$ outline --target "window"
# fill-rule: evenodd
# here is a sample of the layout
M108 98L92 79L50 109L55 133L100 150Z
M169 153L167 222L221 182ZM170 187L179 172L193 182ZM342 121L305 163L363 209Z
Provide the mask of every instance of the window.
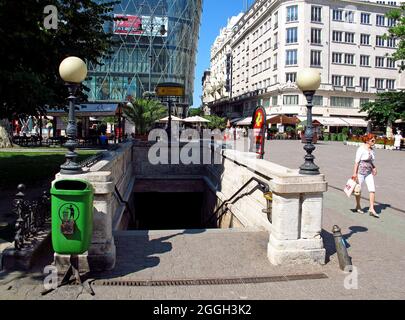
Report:
M321 51L315 50L311 50L311 62L310 60L311 66L321 66Z
M286 82L296 82L297 73L286 73Z
M298 5L293 5L295 6L291 6L287 7L287 22L298 21Z
M370 24L370 14L368 13L361 13L361 24Z
M365 106L363 105L369 102L371 100L367 98L360 98L360 107L361 107Z
M298 33L297 30L299 29L296 27L292 28L287 28L287 36L286 43L297 43L298 41L297 37Z
M283 97L283 104L286 105L298 105L299 97L298 95L286 95L284 96Z
M379 26L385 26L385 16L383 15L377 15L376 18L376 25Z
M334 21L343 21L343 10L337 9L333 9L332 16Z
M376 36L376 46L379 46L384 47L385 45L385 38L384 40L383 36Z
M278 13L277 11L274 15L274 23L275 21L274 25L274 29L277 29L278 27L278 23L279 25L278 20L279 17Z
M277 53L275 54L274 55L273 59L274 63L273 70L277 70L278 66L278 54ZM276 80L275 83L277 82Z
M384 89L384 79L376 78L375 81L375 87L378 89Z
M349 97L331 97L331 106L334 107L348 108L352 108L353 106L354 99Z
M370 35L366 34L361 34L361 40L360 44L363 45L370 45Z
M323 106L323 96L316 96L316 94L313 98L313 105L316 106Z
M342 62L342 53L332 53L332 63L339 64L343 63Z
M365 55L361 55L360 58L360 66L370 66L370 56Z
M354 54L345 54L345 64L352 65L354 65Z
M322 7L314 6L312 6L311 9L311 21L314 22L321 22L322 20Z
M342 38L343 32L339 31L333 31L332 38L334 42L342 42Z
M346 32L345 35L345 42L348 43L354 43L354 33Z
M387 47L394 48L396 47L396 39L394 38L388 38L387 41Z
M345 21L349 23L353 23L354 21L354 12L352 11L346 11L345 14Z
M296 65L297 63L297 51L296 49L294 50L287 50L286 53L286 65Z
M380 68L386 67L385 66L385 57L376 57L375 67Z
M273 96L272 99L272 104L273 106L277 106L278 104L278 96Z
M321 29L313 28L311 30L311 43L314 44L321 44Z
M341 80L342 76L336 75L332 75L332 85L335 86L341 86L342 82L341 84Z
M361 89L363 92L367 92L369 89L369 78L364 77L360 77L360 85Z
M395 88L395 80L387 79L386 82L386 88L389 90L394 90Z
M345 76L344 79L344 85L347 87L354 87L353 82L354 84L354 77L352 76Z
M392 58L387 58L387 68L391 68L395 69L396 68L395 64L395 60Z
M388 27L392 27L396 25L396 20L392 18L388 18L388 24L387 22L388 26Z
M275 33L274 36L274 49L275 51L278 47L278 33Z

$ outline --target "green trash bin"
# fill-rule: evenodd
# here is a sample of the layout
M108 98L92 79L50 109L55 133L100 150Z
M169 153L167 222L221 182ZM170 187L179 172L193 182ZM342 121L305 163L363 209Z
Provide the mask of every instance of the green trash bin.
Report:
M84 180L74 179L63 179L55 182L51 189L52 219L52 243L54 251L59 254L68 254L73 255L85 253L89 248L91 243L93 227L93 203L94 193L92 185L88 182Z

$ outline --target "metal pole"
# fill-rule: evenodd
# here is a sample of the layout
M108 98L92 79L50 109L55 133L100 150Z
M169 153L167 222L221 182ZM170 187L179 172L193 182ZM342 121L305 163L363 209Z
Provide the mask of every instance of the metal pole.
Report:
M335 242L335 245L339 263L339 266L341 270L346 271L352 271L351 268L348 270L348 266L352 266L351 258L349 257L345 241L341 232L341 229L336 225L335 225L332 230Z
M314 135L313 132L312 117L313 97L316 91L305 91L304 94L307 100L307 127L305 132L306 144L304 147L304 149L307 153L305 157L305 162L300 168L300 174L309 175L320 175L319 167L314 163L315 156L311 153L316 149L313 143L313 139Z
M80 165L76 163L76 159L78 155L75 151L77 144L77 126L75 116L75 105L74 103L76 99L75 95L79 87L79 84L67 84L69 92L69 98L68 96L69 104L69 114L68 123L67 127L66 132L68 139L65 145L69 151L65 154L66 161L61 167L60 173L65 174L78 174L82 173L82 169Z
M152 65L153 61L152 60L152 40L153 42L152 36L153 28L153 24L152 17L150 21L151 23L150 29L151 31L149 37L150 42L149 45L149 56L150 60L149 71L149 84L148 88L149 94L151 91L151 83Z
M171 144L171 133L172 117L171 112L172 114L171 107L171 102L172 102L170 98L168 101L169 112L168 125L168 134L169 144Z

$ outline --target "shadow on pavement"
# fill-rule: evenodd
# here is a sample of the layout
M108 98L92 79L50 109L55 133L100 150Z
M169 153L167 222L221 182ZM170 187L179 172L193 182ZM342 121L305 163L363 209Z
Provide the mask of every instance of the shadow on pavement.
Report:
M163 254L172 251L173 247L171 242L167 241L170 239L185 234L198 234L206 231L203 229L196 229L194 230L187 230L174 234L151 240L150 239L148 231L139 231L139 234L118 237L117 246L117 259L115 268L113 270L104 272L92 272L86 275L86 278L92 278L97 280L104 279L111 279L123 277L151 268L157 267L160 263L160 258L154 255ZM144 278L150 278L146 274ZM162 273L162 277L165 277L164 273Z

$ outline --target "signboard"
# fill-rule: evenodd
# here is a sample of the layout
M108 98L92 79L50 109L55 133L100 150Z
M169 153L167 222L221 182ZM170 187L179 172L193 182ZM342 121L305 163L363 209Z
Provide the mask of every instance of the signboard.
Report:
M161 84L156 87L156 95L159 97L183 97L185 94L185 90L183 86L178 84Z
M121 20L114 21L114 34L129 35L136 36L134 35L144 36L167 37L167 31L163 36L160 32L162 24L165 26L166 32L168 29L168 18L166 17L135 16L133 15L123 15L115 14L114 17L115 18L125 19Z
M264 149L266 129L266 113L264 108L260 106L255 109L252 119L253 139L253 143L252 150L250 151L257 153L260 157L262 160L264 157Z

